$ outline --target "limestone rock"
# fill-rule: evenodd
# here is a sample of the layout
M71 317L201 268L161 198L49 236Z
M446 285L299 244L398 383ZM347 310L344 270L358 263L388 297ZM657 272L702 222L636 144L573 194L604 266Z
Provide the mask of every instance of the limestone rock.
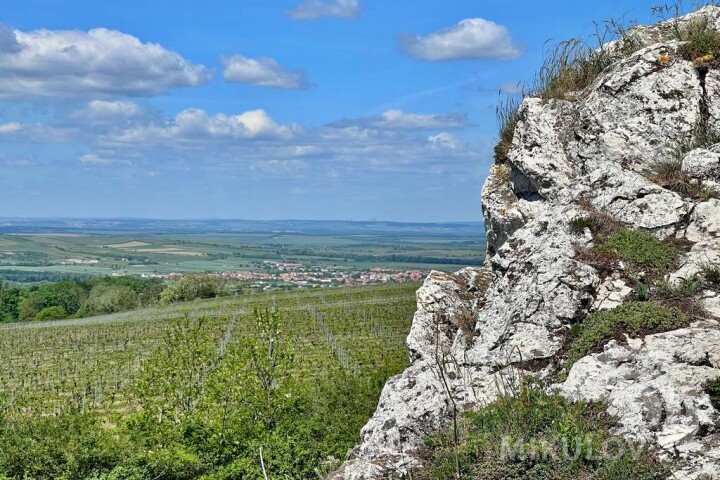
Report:
M497 377L506 378L516 372L550 378L562 367L562 352L570 327L593 310L615 307L630 298L632 284L619 272L602 272L584 263L578 253L596 243L590 231L572 233L567 223L594 208L633 229L652 232L659 237L685 238L693 244L669 279L673 282L699 272L704 262L720 262L720 200L694 202L651 181L649 173L655 162L674 160L676 146L688 138L702 119L714 125L720 117L720 73L712 69L705 76L677 54L680 42L666 40L675 19L652 27L637 27L632 33L647 46L620 58L585 91L567 96L574 101L527 98L519 108L519 119L506 163L493 165L483 189L482 204L488 243L486 266L481 269L465 269L452 275L433 271L418 292L418 307L408 339L411 366L387 382L373 417L362 430L360 442L333 479L370 480L404 473L417 462L415 452L426 436L447 425L454 410L481 406L505 393ZM606 401L620 422L617 433L643 442L664 455L681 478L696 478L702 473L720 473L720 433L715 425L720 418L702 389L705 381L720 376L720 326L710 319L678 331L607 343L604 352L587 356L574 365L566 382L556 387L570 398ZM691 151L683 160L684 173L698 180L712 181L720 148ZM703 17L720 29L720 8L708 8L676 20L680 25ZM720 314L720 296L710 289L702 298L709 316ZM611 47L622 53L626 47L617 42Z
M719 146L714 146L711 150L705 149L696 149L688 153L682 160L682 171L691 178L700 180L716 182L720 182L720 150Z
M635 347L612 341L606 345L603 352L585 357L573 366L565 383L559 386L560 392L570 398L605 402L609 405L608 413L619 419L615 433L654 448L659 446L663 456L674 464L676 478L693 478L701 473L720 475L720 433L717 426L720 415L712 406L704 387L707 382L720 377L720 329L717 322L702 322L685 329L648 336Z

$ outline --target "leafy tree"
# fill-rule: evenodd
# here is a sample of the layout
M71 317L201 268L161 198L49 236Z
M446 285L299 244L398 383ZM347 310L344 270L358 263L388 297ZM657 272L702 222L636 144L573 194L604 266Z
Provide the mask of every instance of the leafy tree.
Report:
M191 275L185 275L180 279L167 286L160 296L161 303L167 304L197 299L198 298L211 298L220 295L223 290L221 282L216 277L200 274L193 274Z
M98 284L90 292L88 298L77 313L77 316L81 317L119 312L133 309L139 307L139 299L138 295L130 286Z
M60 282L43 285L34 290L31 290L19 305L19 316L20 320L27 321L33 320L40 311L48 307L56 306L61 307L69 315L74 315L78 310L87 295L86 291L80 284L70 281L62 281Z
M19 318L19 305L25 297L27 293L27 290L19 287L12 286L4 282L0 281L0 322L17 321Z

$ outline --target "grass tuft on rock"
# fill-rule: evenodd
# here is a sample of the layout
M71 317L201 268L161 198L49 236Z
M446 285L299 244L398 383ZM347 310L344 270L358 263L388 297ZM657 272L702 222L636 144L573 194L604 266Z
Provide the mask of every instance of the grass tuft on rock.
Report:
M684 43L679 47L678 52L684 59L695 62L696 67L701 67L710 62L720 53L720 34L709 22L707 18L699 18L687 24L681 31L681 39Z
M568 222L568 226L571 232L575 234L582 234L585 230L587 228L592 230L593 224L590 218L586 217L575 217Z
M620 305L614 309L598 311L591 314L582 322L573 327L572 338L568 351L567 371L579 359L589 354L600 350L603 345L610 339L625 340L625 335L632 337L641 337L645 335L669 331L687 326L693 317L676 308L669 308L658 302L634 302Z
M607 240L597 247L597 252L614 254L621 260L635 267L649 269L657 273L666 273L675 263L679 254L678 250L675 246L660 240L652 234L631 230L623 230L610 235Z
M716 410L720 411L720 377L710 381L705 385L704 391L708 394L710 398L711 404Z
M475 412L467 412L463 418L461 433L458 443L451 433L438 433L428 438L424 447L419 452L425 466L422 470L413 473L412 478L418 480L448 480L457 478L483 480L559 479L563 480L590 479L616 480L622 478L641 480L665 479L669 473L665 467L647 451L642 451L637 459L630 454L630 444L607 433L614 423L602 404L574 403L556 394L547 393L537 386L527 385L520 388L517 396L504 396ZM616 456L602 455L602 445L613 445Z
M714 285L720 285L720 265L710 263L706 263L701 266L702 274L706 281Z

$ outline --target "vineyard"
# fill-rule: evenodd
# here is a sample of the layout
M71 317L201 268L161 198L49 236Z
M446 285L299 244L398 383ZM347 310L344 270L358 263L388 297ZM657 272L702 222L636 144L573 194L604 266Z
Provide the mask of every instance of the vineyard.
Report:
M320 375L327 377L331 371L342 370L357 377L382 379L403 369L407 361L404 339L408 332L415 307L414 296L417 284L256 294L209 300L83 319L52 322L19 323L0 326L0 389L6 396L5 408L26 413L60 414L65 409L126 411L134 408L132 389L145 363L178 319L204 320L204 327L212 334L221 352L237 340L254 334L253 310L259 306L268 306L282 312L283 330L293 344L299 367L295 374L306 379Z
M368 287L259 293L188 302L87 318L45 322L5 323L0 328L0 479L129 480L215 480L280 478L309 479L325 476L356 442L361 428L373 412L386 378L403 370L408 362L405 340L414 314L416 284L390 284Z

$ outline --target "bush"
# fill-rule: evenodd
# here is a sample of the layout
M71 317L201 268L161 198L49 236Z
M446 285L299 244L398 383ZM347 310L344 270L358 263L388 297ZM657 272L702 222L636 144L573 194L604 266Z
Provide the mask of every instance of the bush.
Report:
M73 479L85 479L98 472L108 472L123 459L132 454L132 446L125 443L109 429L103 427L100 418L95 414L72 411L56 416L32 416L18 415L0 425L0 477L5 474L12 478L30 478L38 480Z
M674 265L679 254L676 247L660 240L651 234L637 231L623 230L612 235L596 249L601 252L617 255L619 259L636 267L650 269L657 273L665 273Z
M66 319L68 316L66 311L62 307L58 306L51 306L53 307L48 307L40 311L35 317L35 321L48 321Z
M628 442L607 433L613 422L605 413L602 404L573 403L561 396L547 393L535 386L523 386L515 397L501 397L478 411L465 414L461 436L458 446L449 433L439 433L428 438L420 453L426 467L411 476L419 480L448 480L458 478L483 480L530 479L561 479L568 480L580 478L654 480L666 479L669 472L646 451L637 458L630 454ZM602 445L616 445L615 453L622 449L627 453L616 456L602 455Z
M635 337L677 329L688 325L691 320L690 316L675 308L668 308L657 302L635 302L621 305L614 309L595 312L591 314L581 323L574 326L568 354L567 371L579 359L593 352L598 351L609 339L625 340L625 334Z
M216 277L200 274L194 274L192 275L185 275L179 280L174 282L166 287L163 291L160 296L161 303L166 304L203 298L212 298L222 294L222 284Z
M83 317L95 315L107 314L130 310L139 307L138 295L132 288L122 285L109 285L101 284L94 287L91 291L88 298L77 313L77 317Z

